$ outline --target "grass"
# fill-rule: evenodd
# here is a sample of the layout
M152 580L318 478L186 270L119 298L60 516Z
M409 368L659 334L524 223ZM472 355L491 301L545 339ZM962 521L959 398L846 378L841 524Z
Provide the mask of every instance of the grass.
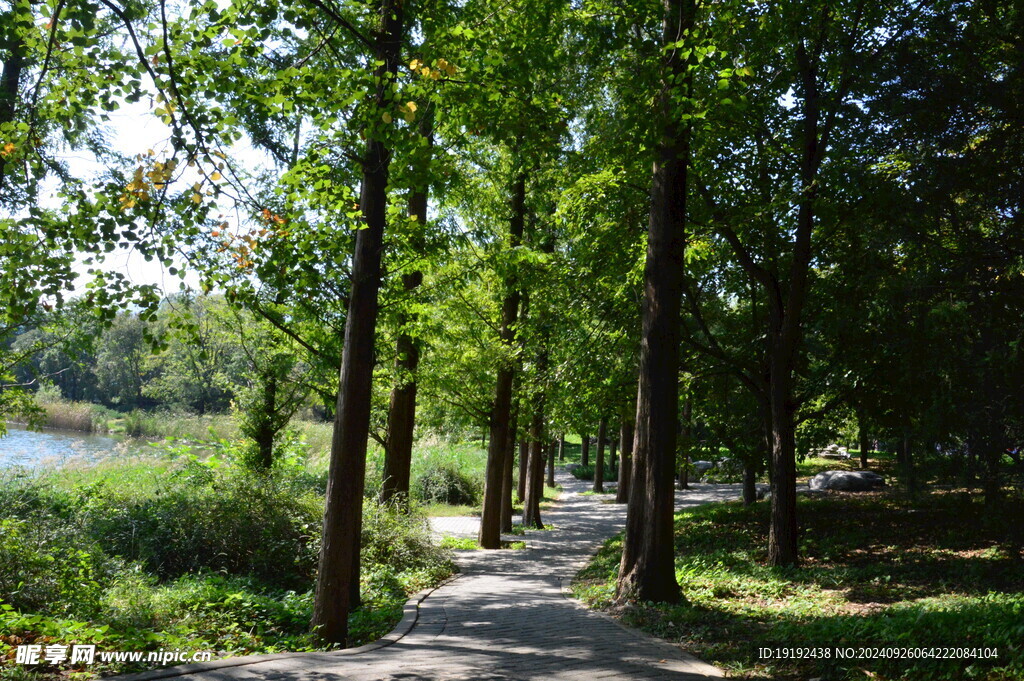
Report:
M470 537L464 537L444 536L441 541L440 547L453 550L481 550L477 540ZM526 548L526 543L522 541L501 541L501 548L508 550L521 550Z
M606 488L604 492L596 492L592 490L588 490L580 493L579 492L580 496L604 496L616 494L616 490L616 487Z
M688 604L679 606L639 604L616 610L625 622L678 643L699 657L744 678L817 679L1024 679L1024 531L1007 519L1024 517L1024 500L1016 497L997 513L988 512L978 500L961 493L935 493L915 500L879 493L800 499L802 568L778 569L765 565L768 505L712 504L676 515L676 574ZM815 645L904 647L975 646L998 648L998 660L812 660L769 662L758 659L758 647ZM610 608L621 551L621 537L609 541L573 585L575 595L595 607Z
M291 459L271 476L252 474L240 469L227 441L209 458L199 458L181 443L162 456L108 459L93 467L67 467L30 476L9 474L0 479L0 659L13 658L15 644L95 643L100 650L215 650L217 656L317 649L308 627L312 611L312 590L323 510L322 480ZM369 501L364 506L362 590L364 605L350 615L350 647L372 642L388 632L400 618L408 595L444 580L453 570L447 552L437 548L423 514L404 515ZM0 679L14 681L65 677L68 667L0 667ZM79 677L141 670L141 666L92 666Z
M829 459L818 457L809 457L797 461L797 478L799 482L804 482L820 472L831 470L848 470L852 471L861 470L860 463L859 451L852 449L850 459ZM871 452L868 461L868 469L880 473L888 480L894 477L896 472L896 464L894 455L883 452ZM767 478L761 481L767 482Z

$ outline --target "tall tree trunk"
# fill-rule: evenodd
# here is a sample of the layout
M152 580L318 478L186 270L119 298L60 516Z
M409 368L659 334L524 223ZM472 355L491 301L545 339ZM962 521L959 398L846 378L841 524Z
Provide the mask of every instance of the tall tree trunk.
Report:
M772 378L769 386L771 430L771 501L769 539L769 564L776 566L792 566L798 563L798 535L796 509L796 486L795 439L792 397L789 384L793 366L786 364L785 353L775 349L770 356Z
M555 484L554 475L555 456L557 445L557 441L553 441L548 445L547 468L547 479L546 483L548 487L554 488Z
M900 472L907 490L909 493L913 494L917 492L917 487L912 455L912 449L911 432L909 427L905 427L897 451L897 459Z
M661 127L657 158L653 171L647 253L644 276L645 284L633 470L629 496L628 514L615 599L666 602L677 602L683 597L675 577L673 524L675 452L678 429L678 384L680 329L680 308L683 282L688 163L690 156L690 129L677 119L676 88L682 88L687 97L693 81L681 49L666 49L663 86L659 101ZM687 39L694 23L695 0L664 0L663 41L666 45Z
M530 427L526 490L523 505L523 525L529 527L543 528L540 512L540 503L543 497L544 455L543 451L544 425L543 397L541 397L535 406Z
M589 455L590 449L590 439L588 434L581 434L581 466L590 466L590 459Z
M602 417L599 423L597 446L594 476L593 489L595 493L604 493L604 473L605 463L604 454L607 437L607 417Z
M742 499L745 506L751 505L757 501L757 491L756 487L757 467L755 463L751 460L747 458L744 462Z
M558 446L558 458L559 462L563 462L565 459L565 434L563 433L559 435Z
M500 549L500 538L503 482L505 466L504 456L506 451L509 428L515 360L510 356L503 359L498 371L495 395L490 422L490 439L485 476L484 498L478 544L485 549ZM515 327L518 317L520 295L515 274L510 272L505 279L505 297L502 308L501 340L511 356L515 342ZM514 181L512 191L509 246L514 249L521 243L525 221L526 173L520 170Z
M620 459L618 471L618 485L615 499L616 503L628 503L632 466L632 452L634 437L634 432L632 416L623 417L620 426Z
M381 496L384 501L400 500L403 508L408 509L408 501L416 406L417 386L416 374L421 354L420 344L409 332L408 328L415 320L413 315L404 311L398 315L399 335L396 342L396 382L391 393L388 415L384 466ZM428 175L433 144L432 115L429 110L422 115L419 130L426 143L425 155L419 158L413 174L422 183L410 192L409 215L421 231L426 224L429 186L425 179ZM403 290L409 298L424 280L422 271L416 270L402 276ZM415 249L421 253L425 244L420 230L412 241Z
M504 465L502 494L501 533L510 533L513 529L513 506L512 493L514 485L514 457L515 439L518 425L521 402L517 397L512 413L510 426L506 443L506 449L504 457Z
M609 441L609 465L611 468L613 473L617 473L618 459L617 461L618 441L617 437L611 437Z
M527 471L527 466L529 458L529 440L525 434L521 438L518 445L518 463L517 498L520 504L525 501L526 493Z
M866 470L868 467L868 455L870 447L870 443L865 416L863 410L858 410L857 413L859 446L860 452L860 468Z
M795 566L798 562L798 530L796 510L795 413L797 407L793 382L799 348L802 340L802 312L808 297L810 268L818 186L817 175L827 146L821 140L820 119L821 95L819 91L817 54L809 53L802 41L795 51L798 72L801 78L803 146L800 168L801 191L799 195L796 227L788 277L788 291L783 295L777 281L769 281L761 271L760 280L765 284L768 301L768 326L769 410L771 437L770 475L772 496L768 552L768 563L774 566Z
M387 192L390 150L369 132L364 162L360 204L366 227L357 231L351 278L351 291L347 313L336 416L334 424L321 549L311 625L319 638L330 643L345 644L353 589L358 589L360 539L365 479L367 441L369 433L375 337L384 231L387 217ZM403 32L403 4L397 0L380 0L380 30L374 39L374 57L380 64L375 73L376 86L369 106L377 112L390 108L390 85L397 71Z

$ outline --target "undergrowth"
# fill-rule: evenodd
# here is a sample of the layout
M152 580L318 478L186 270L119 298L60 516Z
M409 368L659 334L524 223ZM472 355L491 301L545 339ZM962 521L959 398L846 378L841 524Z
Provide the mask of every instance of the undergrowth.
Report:
M99 650L210 650L216 658L240 654L311 650L317 647L309 632L313 588L323 512L323 477L308 472L297 452L285 456L270 474L251 473L239 464L239 444L223 441L204 445L213 455L197 457L189 445L174 444L164 457L110 461L89 469L73 469L30 475L5 474L0 481L0 659L13 660L16 645L96 644ZM361 584L363 606L351 614L349 645L362 645L387 633L400 616L408 595L442 580L454 570L448 552L433 543L425 515L408 515L368 498L364 505ZM0 679L53 678L68 674L70 667L1 665ZM86 676L138 670L140 666L123 663L85 667Z
M640 603L614 609L625 622L681 644L684 648L736 675L752 678L791 679L1024 679L1024 565L1021 524L1008 519L1024 517L1024 500L1012 499L996 514L965 493L935 493L915 500L877 493L860 495L840 494L800 501L802 567L782 570L765 565L769 505L711 504L676 514L676 575L687 603L677 606ZM998 649L998 659L936 660L812 660L767 662L758 658L758 648L799 646L898 647L902 648L979 647ZM622 546L621 537L609 540L572 587L576 596L596 607L611 607Z

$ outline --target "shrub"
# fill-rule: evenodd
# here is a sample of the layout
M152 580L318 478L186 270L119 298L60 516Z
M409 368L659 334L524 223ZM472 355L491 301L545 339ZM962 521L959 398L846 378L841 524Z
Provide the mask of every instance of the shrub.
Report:
M594 480L595 472L595 467L592 465L579 465L572 469L572 475L577 479L590 481ZM605 465L603 473L603 478L605 482L612 482L617 481L617 468Z
M104 589L110 584L122 564L106 556L95 544L85 540L72 524L53 516L44 516L35 522L14 518L0 519L0 599L18 609L29 611L43 610L57 614L89 617L100 613Z
M284 475L259 475L240 470L213 456L203 463L191 455L155 494L138 498L131 491L98 483L83 489L82 522L89 534L108 552L128 560L138 560L162 578L171 578L190 572L206 570L252 575L283 587L304 588L311 580L315 567L323 500Z
M406 512L396 504L380 502L376 500L366 500L364 504L361 542L363 563L400 567L409 570L433 569L439 565L447 566L451 556L437 547L427 517L416 511Z
M427 503L441 503L453 505L473 505L478 503L482 490L479 482L464 473L450 463L445 462L436 464L423 472L414 479L412 486L413 496L420 501Z

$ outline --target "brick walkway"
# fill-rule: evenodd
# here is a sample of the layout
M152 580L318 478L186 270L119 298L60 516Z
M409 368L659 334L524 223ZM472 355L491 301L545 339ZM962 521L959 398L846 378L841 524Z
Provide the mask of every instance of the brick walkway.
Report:
M564 595L563 589L603 541L624 526L625 506L602 503L613 496L579 496L590 486L560 473L564 492L558 505L542 517L556 528L526 534L527 550L457 552L461 575L421 601L417 620L409 632L392 645L358 653L310 653L281 655L262 661L235 660L135 675L135 679L171 677L201 681L398 681L596 680L607 681L674 680L691 681L720 676L719 671L670 645L627 629L606 616L586 609ZM677 495L677 507L737 497L738 485L695 485L693 490ZM459 526L458 521L449 518L444 522Z

